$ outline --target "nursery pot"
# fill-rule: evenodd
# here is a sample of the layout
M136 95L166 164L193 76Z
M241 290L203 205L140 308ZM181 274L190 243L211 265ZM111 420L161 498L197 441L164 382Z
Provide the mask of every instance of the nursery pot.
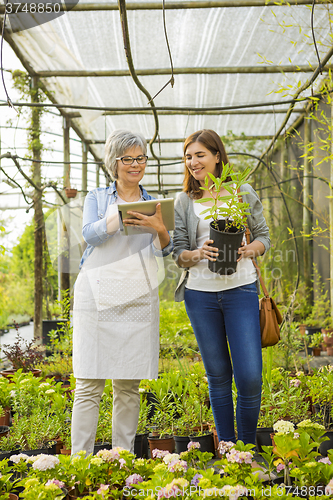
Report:
M273 432L273 427L258 427L256 431L256 448L258 453L262 453L263 451L262 445L268 446L272 446L271 432L272 434Z
M9 426L1 425L0 428L0 437L6 436L9 432L10 430Z
M9 500L19 500L19 498L16 494L12 493L9 493Z
M208 433L208 434L197 436L190 436L191 441L200 443L200 451L203 452L209 452L213 454L215 457L215 449L214 442L213 433Z
M170 451L168 452L173 453L175 448L175 443L174 438L173 436L169 437L162 438L150 436L149 438L148 436L148 440L151 456L152 458L152 453L154 449L165 450Z
M319 347L313 347L312 350L312 355L316 357L320 356L321 354L321 348Z
M218 220L218 221L210 223L210 239L214 241L213 246L219 249L219 254L216 261L208 261L208 267L210 271L223 275L230 275L236 272L237 260L239 258L238 249L241 245L246 227L240 229L233 226L230 227L228 232L224 232L225 224L225 220ZM218 231L212 224L217 224L219 229Z
M9 426L10 420L10 409L9 407L5 407L4 409L3 407L4 414L1 418L0 416L0 427L3 426Z
M112 448L112 445L108 442L95 442L94 447L93 454L96 455L100 450L104 450L104 449L108 450Z
M190 438L187 436L180 436L174 435L175 447L175 452L179 454L182 452L187 451L187 446L190 441Z
M149 433L147 432L145 433L140 433L136 434L134 444L134 454L135 454L137 458L148 458L148 437Z
M327 345L326 352L326 353L328 356L332 356L333 354L333 346L329 345Z
M327 455L327 451L333 449L333 431L326 431L324 435L330 439L327 441L322 442L319 447L319 451L321 455L326 457Z

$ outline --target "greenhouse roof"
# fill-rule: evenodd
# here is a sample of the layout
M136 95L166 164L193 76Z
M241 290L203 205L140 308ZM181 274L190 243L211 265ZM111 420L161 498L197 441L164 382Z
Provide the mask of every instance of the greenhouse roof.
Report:
M74 106L60 111L69 115L75 128L93 151L96 158L103 158L104 140L111 131L119 128L142 132L149 141L154 137L153 153L163 161L162 169L175 174L162 176L160 187L180 186L182 181L181 166L170 164L182 155L182 140L197 129L212 128L222 135L256 137L264 140L262 151L283 124L292 97L312 76L318 63L311 27L311 2L266 5L258 0L166 2L164 11L160 2L132 2L125 5L124 0L119 0L119 5L114 2L98 2L67 4L69 11L49 22L45 22L47 14L10 14L10 21L13 31L6 30L5 37L30 73L40 77L51 92L55 103ZM313 13L313 29L320 60L328 63L332 46L331 23L332 4L316 4ZM127 50L132 59L135 72L140 83L146 90L146 94L141 91L131 76L124 48L126 33L130 41ZM316 81L300 94L301 99L318 90L329 67L328 65ZM286 130L303 111L306 101L297 102L286 124ZM171 60L174 70L174 85L169 84L155 97L171 77ZM44 23L22 31L22 23ZM157 186L157 176L151 175L146 183ZM151 161L151 172L156 172L156 162ZM152 114L152 103L156 108L157 117ZM156 136L157 122L160 145ZM94 109L78 109L86 106Z

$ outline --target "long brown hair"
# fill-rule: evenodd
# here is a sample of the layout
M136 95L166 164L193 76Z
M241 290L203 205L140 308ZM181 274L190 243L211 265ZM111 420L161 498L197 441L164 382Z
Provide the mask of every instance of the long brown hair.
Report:
M184 146L184 158L189 145L195 142L199 142L214 155L219 154L219 163L216 164L218 178L221 174L222 170L222 164L226 165L229 161L224 146L220 137L215 131L208 129L203 129L191 134L185 141ZM200 187L200 183L195 179L186 165L186 160L184 160L185 164L184 179L183 183L185 192L192 198L197 199L201 198L203 193Z

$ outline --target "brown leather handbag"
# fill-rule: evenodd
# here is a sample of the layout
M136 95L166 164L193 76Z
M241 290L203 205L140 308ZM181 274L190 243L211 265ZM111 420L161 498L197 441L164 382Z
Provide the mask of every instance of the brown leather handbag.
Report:
M261 340L261 344L263 348L265 347L272 346L278 343L280 339L280 330L279 326L282 322L282 316L273 299L270 297L266 287L261 276L260 270L254 259L252 259L254 265L258 274L262 290L264 294L263 298L259 299L259 314L260 318ZM250 233L247 227L246 232L247 243L250 243Z

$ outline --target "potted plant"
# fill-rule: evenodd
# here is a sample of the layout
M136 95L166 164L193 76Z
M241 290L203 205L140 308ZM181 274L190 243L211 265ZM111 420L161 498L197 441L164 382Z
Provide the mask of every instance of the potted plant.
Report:
M242 172L234 172L233 168L230 164L223 165L223 169L220 177L216 178L213 174L209 173L205 180L205 186L199 188L206 191L209 190L211 195L209 198L202 198L195 202L204 203L213 201L213 205L204 210L201 214L208 214L204 219L213 219L210 225L210 237L214 242L214 246L219 248L219 254L216 261L208 261L208 266L211 271L220 274L233 274L236 270L238 256L238 248L240 247L246 227L246 217L248 213L249 204L242 201L239 191L240 187L246 183L246 179L250 171L250 167ZM230 194L221 196L220 193L223 188ZM243 190L242 194L249 194ZM222 201L223 205L217 205Z
M29 342L23 339L17 331L15 343L12 345L3 345L2 350L7 359L12 365L11 369L2 370L1 373L4 377L13 375L17 370L22 369L23 372L27 372L31 371L35 376L39 376L41 374L41 370L35 368L37 364L41 362L44 356L44 354L40 346L36 345L34 340Z
M312 355L315 356L320 356L321 350L321 344L323 340L323 334L320 332L315 332L311 337L309 345L312 349Z

